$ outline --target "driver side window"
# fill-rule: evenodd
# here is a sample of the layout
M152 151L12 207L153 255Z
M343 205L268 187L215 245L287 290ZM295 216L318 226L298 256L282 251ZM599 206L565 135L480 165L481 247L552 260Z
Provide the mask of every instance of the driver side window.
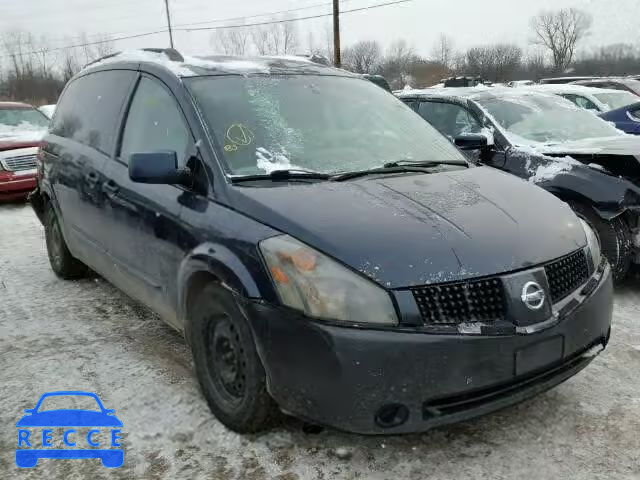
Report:
M423 101L419 104L418 113L441 133L451 139L454 139L462 133L478 133L482 131L482 126L478 120L473 114L463 107L455 104L449 103Z
M120 152L120 158L127 164L131 153L138 153L168 150L176 152L179 166L184 166L187 149L192 139L181 112L173 95L158 82L144 76L139 83L130 106L123 134Z

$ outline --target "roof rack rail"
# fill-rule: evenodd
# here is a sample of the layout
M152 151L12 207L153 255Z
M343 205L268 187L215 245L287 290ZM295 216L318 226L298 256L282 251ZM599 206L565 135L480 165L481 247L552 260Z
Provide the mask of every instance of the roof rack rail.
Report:
M183 62L184 58L178 51L172 48L143 48L139 50L150 52L164 54L169 60L179 62ZM88 67L103 60L114 57L123 52L118 51L106 55L96 59L86 64L84 68Z

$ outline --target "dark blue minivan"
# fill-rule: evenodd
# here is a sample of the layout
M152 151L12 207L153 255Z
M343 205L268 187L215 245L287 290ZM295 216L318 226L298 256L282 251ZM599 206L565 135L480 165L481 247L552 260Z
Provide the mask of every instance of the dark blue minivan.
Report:
M51 267L61 278L77 278L92 269L183 332L192 350L197 375L208 405L221 422L239 432L254 432L270 426L280 411L317 423L360 433L394 433L418 431L493 411L551 388L583 369L608 342L612 307L612 277L593 230L552 194L511 175L468 161L456 147L397 99L366 79L303 59L277 58L184 57L174 50L125 52L99 61L75 76L65 88L38 158L38 188L30 200L44 225Z

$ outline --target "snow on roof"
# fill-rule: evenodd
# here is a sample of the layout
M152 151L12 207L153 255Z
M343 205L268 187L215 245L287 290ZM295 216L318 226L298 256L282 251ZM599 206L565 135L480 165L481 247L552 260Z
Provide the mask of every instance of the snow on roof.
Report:
M187 77L201 75L203 69L221 73L246 75L251 74L269 74L273 68L294 68L304 66L312 66L319 69L328 69L329 67L316 63L305 57L288 55L278 56L244 57L220 56L184 56L182 61L171 61L165 53L142 50L126 50L112 56L105 58L87 66L86 68L92 68L116 62L146 62L161 65L179 77Z
M34 107L30 105L22 102L0 102L0 109L19 108L32 108Z
M621 90L598 88L575 84L543 84L541 85L532 85L525 88L535 91L538 91L555 94L578 94L587 95L597 93L619 93Z

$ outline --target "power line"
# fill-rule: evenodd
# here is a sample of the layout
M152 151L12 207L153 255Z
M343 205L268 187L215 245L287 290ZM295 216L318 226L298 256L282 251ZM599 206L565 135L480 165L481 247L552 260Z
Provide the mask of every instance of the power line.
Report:
M179 27L195 25L200 25L210 23L219 23L229 21L242 20L267 16L272 16L305 10L328 6L332 5L331 1L307 6L273 12L269 12L245 16L240 16L229 18L203 21L179 24L174 25L174 27ZM342 0L343 4L354 0Z
M226 18L178 24L173 24L172 28L196 25L200 25L212 23L218 23L239 20L244 20L254 18L279 15L289 13L333 5L330 1L311 5L273 12L266 12L252 15L231 17ZM63 41L72 41L76 39L79 41L89 40L93 38L106 39L104 38L113 35L118 36L145 32L144 30L136 29L123 32L111 33L102 33L87 35L80 35L68 37L47 38L47 40L56 42ZM123 16L118 19L138 18L139 17ZM341 3L345 3L355 1L353 0L341 0ZM117 19L109 19L110 22Z
M155 31L142 33L134 35L130 35L112 38L110 39L65 46L56 48L42 49L26 52L19 52L15 54L7 54L0 57L1 58L9 58L13 56L22 56L46 53L74 48L84 47L128 39L138 38L157 34L166 33L168 29L164 29Z
M144 37L169 32L165 27L164 29L131 35L120 36L98 41L81 43L73 45L68 45L60 47L44 49L40 49L27 52L22 52L17 55L23 56L28 55L41 54L50 52L83 47L118 41L123 40ZM332 16L334 12L282 20L276 20L247 24L229 25L210 27L184 28L173 28L174 31L202 31L222 29L237 28L275 24L306 20ZM373 9L404 3L412 2L414 0L397 0L343 11L340 14L344 14ZM14 55L7 54L0 57L1 58L9 58Z
M269 21L244 24L228 25L209 27L183 28L175 28L174 31L200 31L239 28L284 23L314 19L332 16L333 12L329 13L301 17ZM411 2L414 0L396 0L390 2L345 10L340 13L344 14L373 9L393 5Z

